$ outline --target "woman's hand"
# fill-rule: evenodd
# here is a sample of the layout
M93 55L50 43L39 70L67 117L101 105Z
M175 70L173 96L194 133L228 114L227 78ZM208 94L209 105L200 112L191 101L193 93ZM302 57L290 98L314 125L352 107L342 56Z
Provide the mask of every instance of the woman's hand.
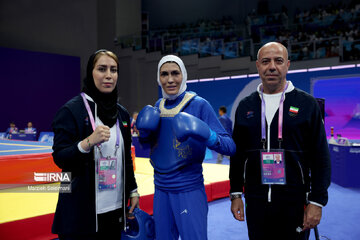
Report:
M137 196L133 196L135 197L131 197L130 200L130 204L131 206L129 210L127 218L128 217L129 219L133 219L135 218L133 214L133 211L135 207L139 207L139 197Z
M102 125L98 125L100 126L97 126L94 132L88 137L81 142L81 147L86 151L90 151L91 148L95 145L100 144L109 140L110 136L110 129L108 126Z
M102 125L98 125L95 130L89 137L90 142L94 145L103 143L108 141L110 137L110 129L108 126Z

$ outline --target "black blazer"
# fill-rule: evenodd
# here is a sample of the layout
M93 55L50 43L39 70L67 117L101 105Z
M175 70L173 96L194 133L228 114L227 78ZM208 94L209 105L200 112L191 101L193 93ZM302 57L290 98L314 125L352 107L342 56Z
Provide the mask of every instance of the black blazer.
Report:
M96 232L95 184L95 170L94 151L92 150L88 153L81 153L78 149L78 143L87 137L93 132L89 118L82 97L78 95L65 104L57 113L53 121L52 125L54 133L53 156L54 161L59 168L64 172L71 172L71 193L60 193L58 201L52 228L52 232L58 234L87 234ZM123 161L125 172L122 183L125 190L125 198L122 206L126 206L128 202L130 191L136 189L137 185L135 180L131 155L131 147L130 116L126 109L118 104L120 129L124 140L125 159ZM89 101L90 107L94 115L95 108L95 104Z

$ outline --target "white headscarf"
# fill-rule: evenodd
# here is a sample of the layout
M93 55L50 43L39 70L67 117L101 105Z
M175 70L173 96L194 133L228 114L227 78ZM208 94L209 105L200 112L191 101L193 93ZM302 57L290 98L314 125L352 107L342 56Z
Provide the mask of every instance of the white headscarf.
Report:
M187 87L186 83L187 79L187 72L183 62L180 58L174 55L166 55L168 56L164 56L160 61L158 65L157 80L158 83L161 88L163 98L171 100L173 100L175 99L185 91ZM160 80L160 69L163 64L169 62L175 62L180 68L182 75L182 81L181 85L177 94L171 95L166 94L162 87Z

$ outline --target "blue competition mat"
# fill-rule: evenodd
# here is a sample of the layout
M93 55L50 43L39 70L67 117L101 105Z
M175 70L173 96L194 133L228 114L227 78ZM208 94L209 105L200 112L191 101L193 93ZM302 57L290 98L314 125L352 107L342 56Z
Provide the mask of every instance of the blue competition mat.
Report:
M48 153L52 153L52 144L50 143L41 142L27 141L5 140L0 140L0 156L18 155L21 154L29 154Z

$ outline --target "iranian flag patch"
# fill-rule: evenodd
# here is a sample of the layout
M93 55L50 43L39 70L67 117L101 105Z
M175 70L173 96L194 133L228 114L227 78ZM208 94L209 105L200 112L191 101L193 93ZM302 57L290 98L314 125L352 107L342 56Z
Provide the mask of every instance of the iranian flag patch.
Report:
M299 108L291 106L290 107L289 112L296 114L298 113L299 109Z
M124 127L128 127L128 125L126 121L123 121L122 123Z

